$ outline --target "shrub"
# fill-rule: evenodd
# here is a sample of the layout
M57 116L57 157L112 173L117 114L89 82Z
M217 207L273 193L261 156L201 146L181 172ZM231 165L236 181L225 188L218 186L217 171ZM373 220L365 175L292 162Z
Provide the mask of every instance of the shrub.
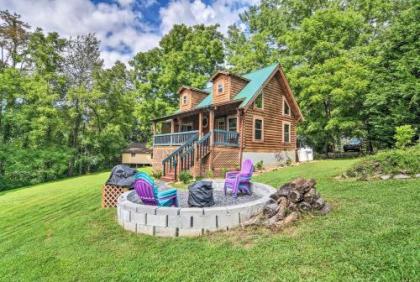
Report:
M222 176L225 177L227 172L230 171L225 167L221 169Z
M398 148L403 148L409 146L412 142L412 140L415 134L415 131L411 125L405 125L397 127L396 128L396 132L394 137L396 141L395 146Z
M420 162L418 161L420 158L420 144L415 146L403 149L395 149L383 151L371 156L362 159L351 167L350 169L346 171L346 175L350 177L356 177L360 179L366 179L375 175L388 174L397 174L402 173L415 175L420 172Z
M184 184L188 184L193 178L190 172L188 171L181 171L179 175L179 176L180 182L181 180Z
M207 178L213 178L214 176L214 174L212 170L208 170L207 173Z
M160 179L162 176L162 171L157 169L158 170L153 170L152 172L152 176L156 179Z
M263 160L258 161L255 165L255 168L260 171L264 169L264 164Z

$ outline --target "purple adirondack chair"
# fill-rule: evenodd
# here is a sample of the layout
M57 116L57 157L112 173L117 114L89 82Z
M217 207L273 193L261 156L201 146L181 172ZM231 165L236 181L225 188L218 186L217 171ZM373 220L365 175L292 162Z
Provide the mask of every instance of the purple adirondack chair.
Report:
M251 193L251 179L254 169L253 162L248 159L243 162L242 166L241 171L237 171L227 172L225 177L224 190L226 196L227 189L231 189L233 197L237 198L238 192L245 192L249 194Z
M136 192L141 199L143 203L147 205L168 206L178 206L177 196L176 189L172 189L160 192L158 192L156 188L148 181L144 179L137 179L134 184L134 188Z

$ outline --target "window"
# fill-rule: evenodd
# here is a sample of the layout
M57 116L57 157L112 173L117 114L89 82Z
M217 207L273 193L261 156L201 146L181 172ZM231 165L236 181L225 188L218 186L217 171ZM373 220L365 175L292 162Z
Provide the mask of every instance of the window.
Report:
M136 155L136 153L131 153L131 157L135 157Z
M254 107L259 109L263 109L263 93L261 93L256 99L254 103Z
M284 122L283 125L283 142L286 143L290 143L290 129L291 131L290 123L286 122Z
M283 115L291 116L290 115L290 107L285 98L283 96Z
M263 122L262 118L254 118L254 126L253 141L263 141Z
M218 92L218 94L222 94L224 89L223 90L224 86L223 88L223 83L219 82L217 86Z
M232 116L228 117L228 131L235 131L236 133L237 129L237 117L235 116Z
M187 103L187 97L188 99L187 95L183 95L183 104L186 105Z
M182 124L181 125L181 132L191 131L193 130L193 126L192 123L184 123Z
M215 128L218 129L222 130L226 130L226 126L225 117L220 117L222 118L217 118L215 124Z

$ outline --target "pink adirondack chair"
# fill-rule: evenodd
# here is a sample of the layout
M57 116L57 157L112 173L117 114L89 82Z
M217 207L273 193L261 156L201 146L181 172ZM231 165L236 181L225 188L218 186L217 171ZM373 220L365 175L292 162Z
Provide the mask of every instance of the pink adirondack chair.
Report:
M227 172L225 177L224 190L226 196L227 190L231 188L233 197L237 198L238 192L243 192L251 194L251 179L254 169L253 162L248 159L243 162L242 166L241 171L237 171Z

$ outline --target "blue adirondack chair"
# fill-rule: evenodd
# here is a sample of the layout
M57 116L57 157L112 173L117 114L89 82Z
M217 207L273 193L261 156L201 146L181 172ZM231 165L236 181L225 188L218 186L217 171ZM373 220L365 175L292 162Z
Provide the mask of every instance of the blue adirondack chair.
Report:
M161 206L171 206L173 205L178 206L177 195L177 189L170 189L162 191L158 191L158 189L154 182L153 178L148 175L148 174L144 172L140 172L135 175L136 180L134 184L134 187L138 195L142 200L144 204L154 205Z

